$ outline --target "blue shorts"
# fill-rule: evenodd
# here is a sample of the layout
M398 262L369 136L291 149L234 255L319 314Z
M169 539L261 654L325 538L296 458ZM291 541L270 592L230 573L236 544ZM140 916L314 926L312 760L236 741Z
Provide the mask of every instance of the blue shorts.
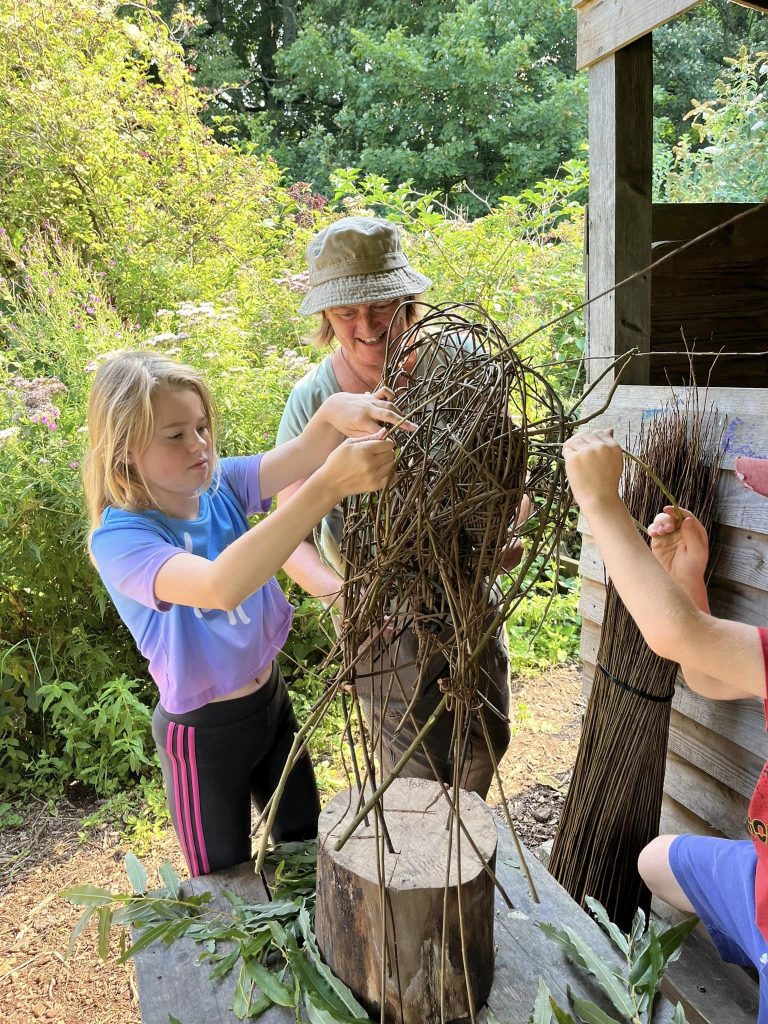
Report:
M749 840L738 841L681 834L674 840L669 849L669 863L674 876L707 929L723 960L744 966L751 965L757 969L760 981L760 994L758 1024L768 1024L768 944L755 923L756 910L754 889L757 857L753 842Z

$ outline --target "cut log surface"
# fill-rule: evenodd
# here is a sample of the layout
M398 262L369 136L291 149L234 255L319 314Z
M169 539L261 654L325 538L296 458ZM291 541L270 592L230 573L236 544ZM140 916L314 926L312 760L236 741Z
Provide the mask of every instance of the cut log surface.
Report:
M322 954L334 972L345 981L378 1020L383 1000L386 1021L392 1024L437 1024L441 1019L441 997L444 1001L444 1021L469 1017L468 977L473 1005L479 1009L491 990L494 962L493 931L494 885L485 865L494 868L498 833L491 811L475 793L460 793L460 817L480 856L474 851L465 834L449 826L450 806L438 783L417 779L397 779L383 797L384 817L394 853L388 850L372 813L339 852L333 847L359 808L356 792L340 793L320 814L316 930ZM386 916L381 914L385 894Z

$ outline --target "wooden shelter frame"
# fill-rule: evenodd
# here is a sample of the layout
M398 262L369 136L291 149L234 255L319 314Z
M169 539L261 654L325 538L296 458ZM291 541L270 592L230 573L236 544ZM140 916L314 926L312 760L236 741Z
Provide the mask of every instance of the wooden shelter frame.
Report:
M586 250L587 298L610 292L587 306L587 379L592 382L618 357L635 348L641 353L624 374L609 408L597 424L614 427L619 438L634 438L643 420L658 414L674 395L668 384L687 386L688 359L671 353L696 340L701 348L729 352L717 362L708 396L722 416L725 430L719 492L718 530L710 592L713 613L763 626L768 617L768 503L741 488L732 470L735 454L768 455L768 206L651 273L638 273L673 247L726 220L740 209L737 204L654 204L652 193L652 31L697 7L702 0L572 0L577 19L577 64L589 74L590 186ZM746 806L768 752L763 713L758 701L720 702L707 700L680 684L674 697L660 832L687 832L743 838ZM605 600L604 573L598 550L586 534L581 561L582 659L585 691L590 691ZM711 359L696 364L697 383L706 383ZM732 1L768 14L768 0ZM611 292L612 286L634 275L629 283Z

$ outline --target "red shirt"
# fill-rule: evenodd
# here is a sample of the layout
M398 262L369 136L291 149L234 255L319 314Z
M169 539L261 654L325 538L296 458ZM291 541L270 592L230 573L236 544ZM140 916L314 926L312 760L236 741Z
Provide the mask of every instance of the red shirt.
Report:
M757 863L755 880L756 923L764 938L768 941L768 763L766 763L759 777L751 799L748 811L747 829L753 840L757 854ZM768 628L758 628L766 670L766 685L768 691ZM766 726L768 729L768 699L764 697L764 709L766 716Z

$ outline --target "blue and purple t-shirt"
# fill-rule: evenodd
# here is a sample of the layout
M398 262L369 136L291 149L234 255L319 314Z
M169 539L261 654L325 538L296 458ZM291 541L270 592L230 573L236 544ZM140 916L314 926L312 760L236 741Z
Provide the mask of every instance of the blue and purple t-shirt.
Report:
M212 560L249 529L247 516L268 511L272 500L260 497L259 474L260 455L221 459L218 481L199 496L199 516L194 520L175 519L153 509L135 512L109 507L91 538L91 551L99 573L121 617L149 664L149 670L158 687L162 706L170 713L185 713L236 690L258 676L269 665L284 644L291 625L293 610L273 577L232 612L159 602L154 595L154 578L162 565L181 550Z

